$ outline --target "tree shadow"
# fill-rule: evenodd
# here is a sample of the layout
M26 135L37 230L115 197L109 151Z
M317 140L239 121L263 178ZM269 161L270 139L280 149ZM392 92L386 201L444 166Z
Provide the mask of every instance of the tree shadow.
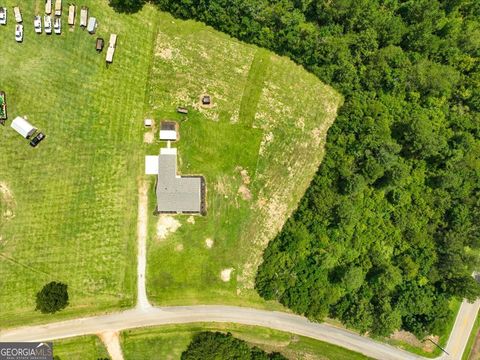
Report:
M126 13L131 14L136 13L142 9L146 1L144 0L109 0L109 4L116 12L121 13Z

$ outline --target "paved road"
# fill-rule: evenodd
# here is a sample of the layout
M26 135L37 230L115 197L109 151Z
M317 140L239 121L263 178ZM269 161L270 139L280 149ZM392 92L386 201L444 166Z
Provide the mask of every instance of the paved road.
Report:
M224 306L184 306L182 307L172 307L139 309L139 308L111 314L70 320L42 325L26 327L0 331L0 341L43 341L90 334L96 334L104 332L116 332L131 328L159 325L199 322L231 322L250 325L256 325L289 332L313 338L344 347L364 354L373 358L397 360L421 359L421 357L396 348L330 325L313 323L300 316L285 313L260 310L248 308Z
M241 324L261 326L306 336L340 346L366 355L373 358L385 360L402 360L425 359L419 356L340 328L326 324L312 323L303 317L286 313L231 306L188 306L152 307L147 300L145 279L147 223L147 197L148 183L142 182L139 192L138 247L137 307L127 311L65 321L0 331L0 341L44 341L91 334L99 334L108 347L110 353L115 355L115 359L123 359L118 338L118 332L127 329L159 325L201 322L229 322ZM480 306L480 300L472 304L463 302L445 350L450 354L441 356L436 360L460 360Z
M480 306L480 299L473 303L469 303L465 300L464 300L457 315L457 317L445 349L450 356L445 356L445 359L460 360L464 351L477 316Z

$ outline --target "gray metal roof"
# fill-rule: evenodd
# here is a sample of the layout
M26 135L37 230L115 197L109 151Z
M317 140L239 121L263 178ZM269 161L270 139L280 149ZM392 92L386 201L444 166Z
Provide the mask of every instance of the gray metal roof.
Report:
M157 198L157 210L160 212L201 212L201 177L181 177L177 176L177 171L176 167L177 159L176 153L161 153L158 158L159 167L158 172L158 178L156 190Z

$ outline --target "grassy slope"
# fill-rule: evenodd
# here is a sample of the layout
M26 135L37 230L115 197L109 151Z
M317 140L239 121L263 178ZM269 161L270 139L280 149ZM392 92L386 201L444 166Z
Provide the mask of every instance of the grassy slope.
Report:
M8 6L10 16L8 25L0 28L0 88L7 93L9 121L0 131L2 154L0 158L0 182L8 186L14 197L14 219L0 222L0 316L2 326L44 321L75 314L131 306L134 300L135 286L135 232L137 201L136 178L142 171L142 124L147 77L149 69L156 10L148 6L139 14L130 16L115 14L106 3L92 0L83 2L99 20L98 35L108 38L110 32L119 33L118 49L113 66L105 68L104 54L97 55L94 49L95 38L76 27L73 32L68 31L64 17L64 33L60 36L35 35L30 19L44 6L40 0L21 3L26 33L24 44L15 44L12 6L17 2L8 0L2 4ZM58 280L69 284L70 308L53 317L34 312L36 293L47 281ZM46 140L35 150L8 126L16 115L25 115L35 125L47 134Z
M53 346L54 352L54 356L58 356L62 360L74 360L97 359L103 359L108 358L108 353L105 347L101 341L97 336L84 336L82 337L78 337L62 340L55 341Z
M363 355L329 344L308 338L274 330L252 326L246 326L226 323L228 324L196 324L169 326L141 329L122 332L122 345L125 359L162 359L169 360L180 359L180 355L187 347L193 336L196 332L208 330L230 332L235 336L268 351L279 351L291 359L351 360L369 359Z
M181 226L162 241L156 234L157 218L151 217L148 256L148 290L150 299L161 304L208 303L264 304L252 289L255 272L263 248L279 229L305 190L323 155L322 145L328 127L334 119L340 96L290 61L253 46L243 44L193 21L178 21L162 13L149 86L149 105L152 116L157 119L172 118L179 120L181 141L179 141L180 169L183 174L204 174L207 182L207 217L194 217L195 224L188 222L186 216L176 217ZM198 106L200 95L206 93L212 95L214 106L208 110ZM245 200L238 192L244 181L241 174L242 169L247 171L249 179L245 185L252 196ZM227 283L220 279L221 269L234 268L232 279ZM172 111L178 105L190 107L190 114L183 118ZM160 146L159 141L148 148L154 155ZM206 247L205 239L212 239L215 243L211 249ZM152 180L150 196L154 196ZM151 211L155 204L151 201Z

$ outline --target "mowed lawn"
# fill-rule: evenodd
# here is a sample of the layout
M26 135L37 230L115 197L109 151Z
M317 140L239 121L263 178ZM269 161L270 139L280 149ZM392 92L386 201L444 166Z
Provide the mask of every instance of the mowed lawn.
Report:
M250 326L226 323L212 324L191 324L145 328L126 331L121 333L121 341L123 353L126 360L135 360L139 359L146 360L160 359L167 360L177 360L181 358L182 352L186 350L194 335L202 331L213 331L230 332L236 337L248 342L252 346L257 346L269 352L279 352L291 359L351 360L365 360L370 359L361 354L323 342L309 338L275 330L254 326Z
M68 360L107 359L109 358L108 353L104 345L101 341L99 337L93 335L89 336L85 336L53 341L53 354L56 360Z
M200 174L205 176L207 187L207 216L149 216L149 227L147 289L150 300L157 304L225 303L273 307L278 305L264 303L253 289L255 273L265 246L276 234L303 194L322 158L326 133L335 117L341 98L338 94L289 60L253 46L244 44L194 21L182 21L161 13L148 88L148 113L158 122L163 119L176 119L180 124L180 141L174 145L179 148L179 170L183 175ZM154 177L150 177L150 215L155 208ZM200 105L199 101L202 94L211 94L213 104L207 108ZM158 153L161 143L157 139L146 147L151 155ZM174 113L177 106L187 107L190 113L186 116Z
M33 14L44 12L44 1L20 1L25 27L25 39L22 45L15 42L13 8L19 2L7 0L0 5L8 7L8 25L0 27L0 89L7 93L9 122L0 129L1 156L0 161L0 198L2 213L0 219L0 327L57 319L82 313L103 311L132 306L135 297L137 194L137 178L143 171L143 125L145 96L155 30L157 9L147 5L138 15L115 14L106 1L85 0L81 4L90 7L90 15L97 17L99 24L96 36L90 35L77 26L70 32L66 22L67 5L64 1L63 35L35 35L33 28ZM55 315L43 315L35 311L35 295L45 283L53 280L63 282L69 285L70 307ZM27 117L29 121L46 134L46 139L35 149L10 127L11 120L18 115ZM101 35L107 42L111 32L118 33L118 43L113 65L107 68L105 64L105 51L101 54L95 53L95 37Z

